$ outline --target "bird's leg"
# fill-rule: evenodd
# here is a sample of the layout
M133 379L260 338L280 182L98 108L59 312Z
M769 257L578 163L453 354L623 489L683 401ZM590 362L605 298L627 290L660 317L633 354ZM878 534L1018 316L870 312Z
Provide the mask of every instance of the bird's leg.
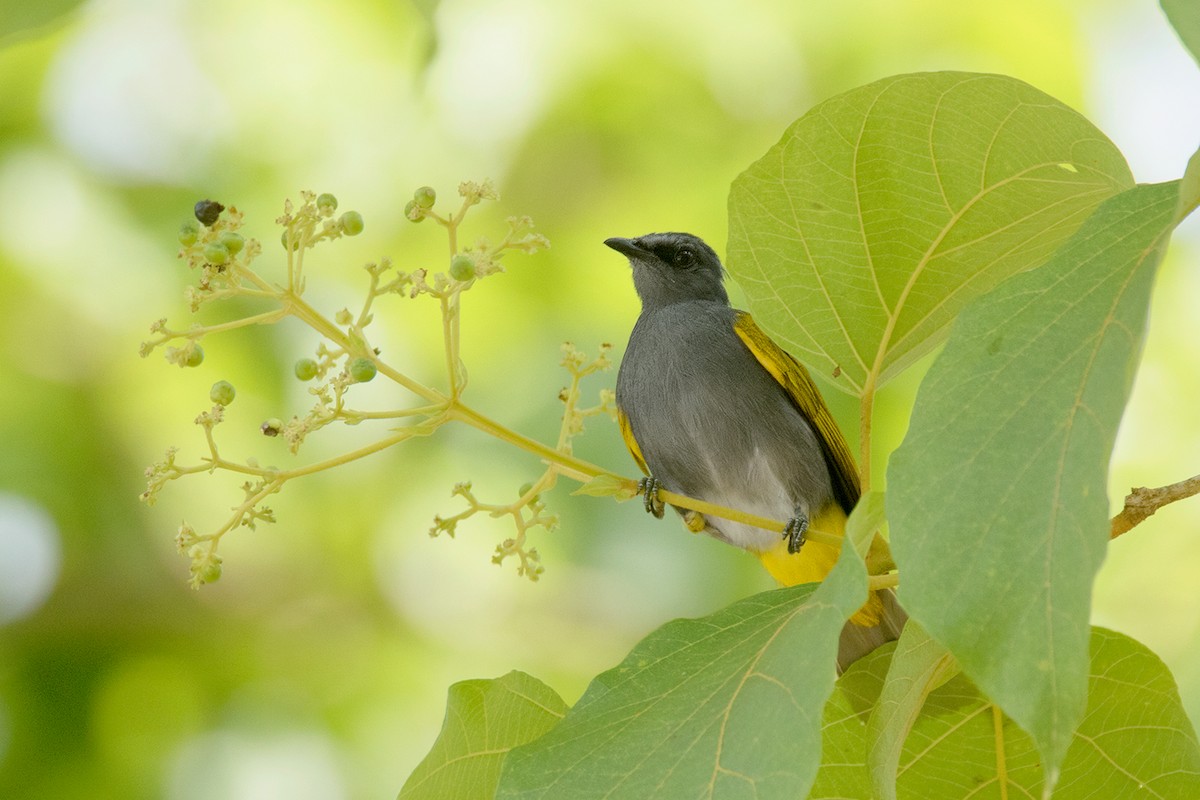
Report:
M808 516L802 512L798 512L797 515L787 521L782 537L788 541L787 549L790 554L799 553L806 540L806 532L809 526Z
M664 516L665 506L659 498L658 492L662 484L652 476L646 476L638 481L638 492L643 495L645 511L660 519Z

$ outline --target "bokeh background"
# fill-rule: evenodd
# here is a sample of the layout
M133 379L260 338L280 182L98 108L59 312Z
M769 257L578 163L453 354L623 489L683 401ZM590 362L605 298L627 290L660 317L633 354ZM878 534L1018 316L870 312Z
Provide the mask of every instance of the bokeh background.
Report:
M267 243L260 269L278 265L276 215L301 188L332 192L367 219L363 235L315 250L309 271L312 299L330 313L360 296L363 262L390 254L401 269L440 265L445 243L434 224L411 225L400 215L415 186L431 184L447 199L461 179L493 178L502 200L468 221L467 235L496 234L506 214L530 214L554 245L546 254L508 259L508 272L465 295L463 337L473 405L523 433L552 442L558 427L559 343L622 345L638 309L623 259L600 245L604 237L682 228L724 249L727 186L800 115L823 98L888 74L939 68L1002 72L1024 79L1084 112L1118 143L1142 182L1173 179L1200 141L1200 73L1148 0L853 0L847 3L439 0L104 0L43 3L0 1L0 798L368 798L393 796L438 733L448 684L522 668L546 681L570 701L650 630L676 616L705 614L771 584L747 556L627 505L569 495L569 481L546 497L562 528L535 541L548 570L537 585L488 560L507 524L479 518L463 525L456 540L426 536L432 516L460 510L451 485L469 478L482 499L508 502L540 469L533 457L457 428L291 486L272 503L280 522L226 537L224 578L199 592L187 588L187 562L174 552L173 533L183 517L202 531L216 526L242 495L234 477L200 476L171 485L152 509L138 503L143 469L173 443L187 462L202 454L201 432L192 424L214 380L230 379L240 392L220 433L226 455L291 466L333 454L371 432L335 430L315 438L297 459L255 432L263 418L303 413L311 403L289 367L318 341L296 324L206 340L206 363L188 371L136 353L153 319L187 322L174 233L197 199L212 196L247 212L247 233ZM1180 230L1156 291L1145 358L1114 457L1113 508L1131 485L1164 485L1200 471L1197 227ZM1200 719L1200 642L1195 575L1200 568L1200 500L1174 505L1114 544L1098 583L1094 620L1145 641L1173 668L1192 719ZM437 319L419 302L382 303L376 331L392 361L423 380L439 380ZM902 435L919 370L886 389L881 398L876 474ZM579 455L627 475L635 473L612 422L595 419L577 445ZM370 401L392 408L409 399L377 380ZM854 403L830 397L847 430L856 430ZM614 382L611 372L592 380L591 393Z

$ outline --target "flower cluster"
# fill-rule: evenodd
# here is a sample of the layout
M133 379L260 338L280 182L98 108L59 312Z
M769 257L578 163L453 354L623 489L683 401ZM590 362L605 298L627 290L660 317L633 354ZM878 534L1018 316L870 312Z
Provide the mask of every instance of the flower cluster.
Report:
M454 533L458 522L480 512L512 518L517 534L498 545L493 561L518 558L518 573L536 581L543 570L535 548L527 545L527 532L534 528L552 530L558 521L545 511L541 498L561 473L582 481L592 480L603 471L572 456L570 442L590 416L614 413L611 392L602 393L598 406L579 408L579 380L610 365L607 345L593 362L567 344L563 361L573 379L561 396L566 406L559 441L552 447L530 440L490 420L462 401L468 375L459 355L460 294L502 270L502 259L510 250L529 255L549 246L527 217L510 217L504 235L497 240L481 237L460 248L460 226L471 208L483 201L498 199L493 185L486 181L461 183L458 209L444 214L437 209L437 194L430 186L417 189L404 214L412 222L432 219L448 233L451 256L442 269L397 270L389 257L365 265L367 283L361 306L327 315L310 304L305 297L308 253L319 244L363 232L365 222L357 211L338 212L338 199L329 193L301 192L299 204L287 201L279 218L282 268L268 279L254 264L264 251L257 240L243 237L243 215L236 209L208 199L196 204L195 217L179 227L180 257L197 276L184 297L191 312L216 301L240 297L266 309L215 324L170 328L165 317L154 322L140 351L143 358L161 347L169 363L195 368L204 361L203 338L246 326L274 324L288 318L299 320L322 336L313 352L294 361L294 377L308 384L314 403L306 413L254 422L264 436L283 438L292 454L298 454L309 436L334 424L351 425L382 419L392 424L376 441L325 460L288 469L260 466L256 458L232 459L220 450L217 433L238 393L231 382L219 379L210 390L212 406L194 419L204 436L206 452L196 463L180 464L178 448L173 447L146 471L147 487L141 498L150 505L168 483L191 474L224 472L239 475L243 497L216 529L201 534L186 521L178 527L177 547L190 561L191 584L196 586L216 580L222 573L221 538L231 530L275 521L274 511L264 502L291 480L349 463L418 436L430 435L449 420L461 421L537 455L548 465L540 477L524 486L512 504L479 503L468 482L455 487L454 494L467 501L466 511L437 521L430 533ZM389 296L409 300L426 296L440 305L446 369L445 386L426 385L384 359L369 338L377 300ZM395 383L414 397L413 403L394 409L361 409L352 404L354 387L381 376Z

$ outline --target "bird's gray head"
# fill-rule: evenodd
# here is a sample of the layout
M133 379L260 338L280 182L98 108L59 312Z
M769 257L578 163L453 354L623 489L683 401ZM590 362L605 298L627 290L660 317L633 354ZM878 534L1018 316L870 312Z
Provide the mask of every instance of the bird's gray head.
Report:
M604 240L605 244L628 258L633 271L633 278L636 290L646 310L685 301L706 300L729 305L728 296L723 286L724 271L716 252L698 237L685 233L654 233L631 239L615 237Z

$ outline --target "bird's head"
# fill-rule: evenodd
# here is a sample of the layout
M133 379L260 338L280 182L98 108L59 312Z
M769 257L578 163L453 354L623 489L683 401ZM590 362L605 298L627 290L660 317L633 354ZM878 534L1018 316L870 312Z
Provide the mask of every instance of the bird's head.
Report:
M627 257L632 268L635 287L645 309L652 309L680 302L704 300L728 304L729 300L723 285L724 270L715 251L701 239L690 233L651 233L632 239L615 237L606 239L604 243Z

